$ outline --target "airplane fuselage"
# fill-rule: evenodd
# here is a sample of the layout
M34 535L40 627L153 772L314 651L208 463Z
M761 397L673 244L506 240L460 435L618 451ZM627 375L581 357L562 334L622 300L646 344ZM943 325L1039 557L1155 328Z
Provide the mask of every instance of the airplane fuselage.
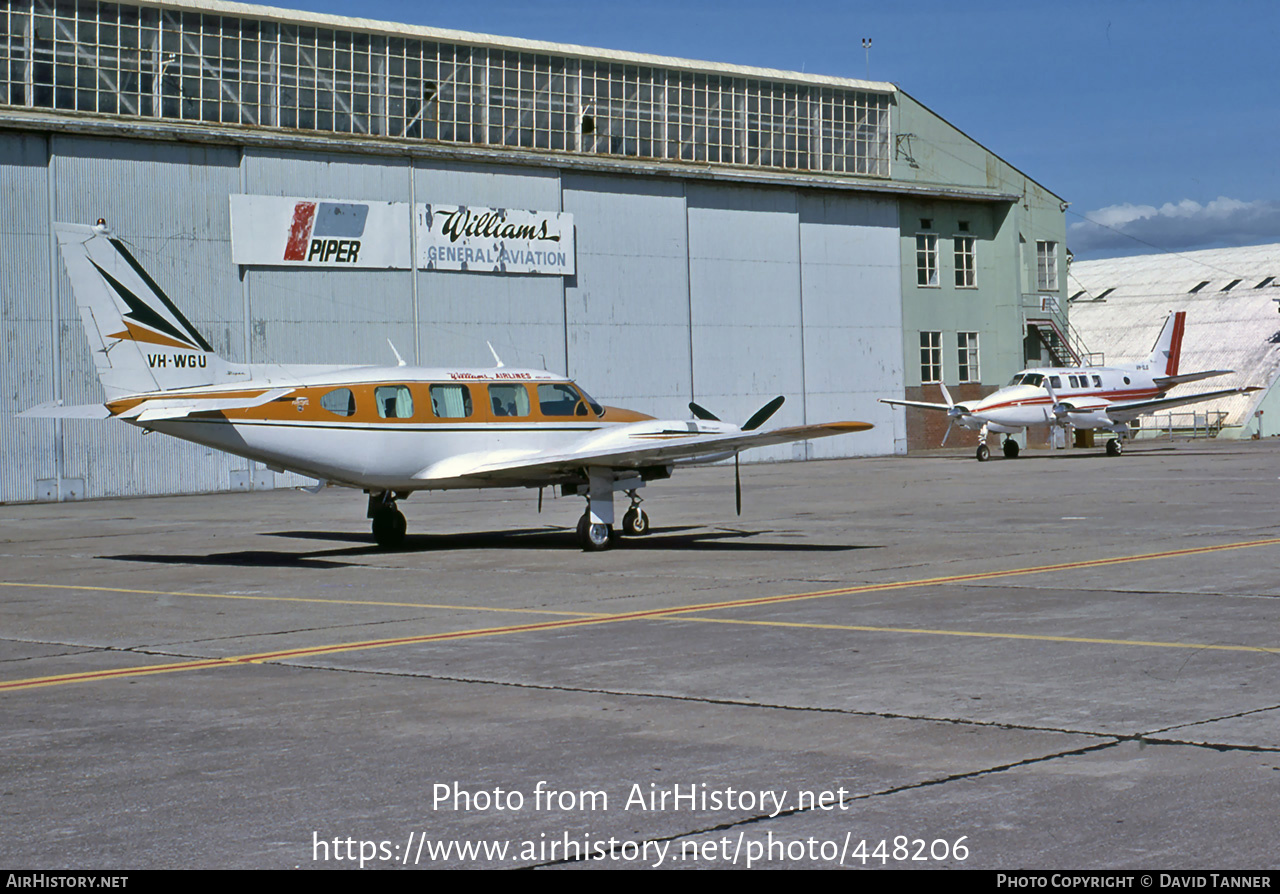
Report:
M1055 403L1045 383L1051 387L1059 403L1069 405L1065 420L1078 428L1111 428L1115 422L1106 415L1107 408L1117 402L1157 398L1165 393L1155 384L1153 375L1139 366L1130 367L1030 368L1017 373L1009 384L977 401L962 401L958 405L968 413L957 420L965 427L976 430L986 424L997 431L1021 429L1030 426L1045 425L1061 420L1054 412Z
M489 486L492 480L449 472L473 467L479 455L489 462L578 450L645 445L659 441L730 432L737 427L720 422L658 420L645 414L598 404L570 379L541 370L392 367L333 368L309 375L305 368L274 368L274 376L256 376L230 384L134 395L107 403L112 414L136 425L235 454L273 467L349 486L380 491L402 491ZM201 410L201 404L268 393L273 388L288 392L254 407ZM185 412L166 417L164 409L129 415L160 400ZM506 484L548 484L547 476L540 473L527 482L508 476ZM577 474L564 474L564 483L582 478Z

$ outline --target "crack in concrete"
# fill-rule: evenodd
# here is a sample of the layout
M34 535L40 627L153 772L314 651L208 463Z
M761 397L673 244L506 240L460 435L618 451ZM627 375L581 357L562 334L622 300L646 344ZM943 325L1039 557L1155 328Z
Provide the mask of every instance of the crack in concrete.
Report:
M330 667L292 662L267 661L262 663L310 670L398 677L464 684L468 683L574 694L604 695L622 698L652 699L765 710L792 711L894 720L903 720L971 727L1071 735L1111 740L1111 744L1134 742L1141 744L1177 745L1221 751L1280 753L1280 746L1253 745L1201 742L1171 738L1156 738L1153 734L1185 726L1197 725L1275 709L1268 707L1145 732L1129 733L1095 731L994 721L818 706L792 705L703 696L579 687L461 677L400 671L376 670L345 667Z
M895 786L883 790L847 796L844 801L863 801L960 781L969 780L1005 772L1022 767L1069 757L1079 756L1116 747L1121 741L1097 743L1079 748L1014 761L1003 764ZM692 837L726 831L798 815L817 812L830 813L825 809L814 806L805 808L798 807L786 809L775 814L760 814L707 827L649 839L644 842L673 842ZM528 865L530 869L588 862L593 858L588 855Z

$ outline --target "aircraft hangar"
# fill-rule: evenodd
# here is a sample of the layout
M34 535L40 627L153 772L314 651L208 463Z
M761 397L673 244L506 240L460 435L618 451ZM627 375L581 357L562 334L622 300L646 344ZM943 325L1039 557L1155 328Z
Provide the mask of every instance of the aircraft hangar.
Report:
M108 422L14 419L12 414L43 402L94 403L103 399L50 224L106 219L215 349L230 361L390 365L398 353L419 366L490 366L489 342L508 366L543 367L572 376L600 400L664 417L687 417L690 399L739 421L777 394L787 396L777 424L853 419L876 424L868 434L754 451L743 459L776 460L897 453L938 443L944 423L877 404L885 395L938 400L943 382L960 398L989 393L1029 360L1069 353L1063 200L892 84L447 31L211 1L11 0L1 12L0 119L0 289L5 350L0 369L0 502L265 488L304 481L222 454ZM518 213L534 234L552 221L568 235L553 251L526 247L500 257L439 237L430 220L505 221ZM292 255L300 220L313 240Z
M1280 327L1276 314L1280 307L1280 243L1080 261L1072 266L1070 302L1073 328L1099 359L1109 363L1135 362L1147 355L1168 312L1186 311L1183 369L1232 370L1230 374L1180 386L1181 393L1200 393L1224 388L1253 386L1260 389L1141 418L1137 437L1161 435L1242 438L1275 436L1280 413Z

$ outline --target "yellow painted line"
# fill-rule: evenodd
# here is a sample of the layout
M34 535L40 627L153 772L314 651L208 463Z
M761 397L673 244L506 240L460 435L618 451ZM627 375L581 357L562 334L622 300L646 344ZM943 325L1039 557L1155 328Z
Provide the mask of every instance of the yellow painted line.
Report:
M1275 654L1280 654L1280 647L1250 646L1239 644L1217 644L1079 637L938 629L828 624L776 621L760 621L698 617L687 617L680 620L695 622L774 627L787 627L841 631L881 633L912 634L1068 643L1227 651L1257 652Z
M237 600L283 602L340 605L357 607L364 606L438 609L579 617L607 616L607 613L564 611L529 608L510 608L467 605L361 600L347 600L301 597L291 597L238 594L226 594L152 590L97 586L52 584L0 581L0 587L35 588L116 593L142 595Z
M665 618L714 610L772 604L869 592L877 592L1002 578L1018 575L1040 574L1137 562L1280 544L1280 537L1212 546L1196 547L1123 557L1115 557L988 572L979 572L907 581L860 585L801 593L714 602L604 615L598 615L515 625L347 643L330 644L289 650L266 652L221 659L211 659L15 680L0 683L0 692L112 678L232 666L423 643L557 629L634 620ZM275 597L233 597L268 600Z

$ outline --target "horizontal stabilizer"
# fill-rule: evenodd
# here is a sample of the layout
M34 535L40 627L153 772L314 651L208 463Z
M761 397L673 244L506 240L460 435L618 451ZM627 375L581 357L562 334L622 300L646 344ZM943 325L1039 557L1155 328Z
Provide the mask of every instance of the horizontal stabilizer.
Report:
M185 417L194 413L214 412L226 410L253 408L281 398L292 392L293 388L278 388L250 397L215 398L194 396L148 399L119 414L119 418L136 421L141 423Z
M41 404L15 414L17 418L89 419L103 419L108 418L110 414L105 405L101 404L77 405L62 405L57 401Z
M1235 370L1214 370L1208 371L1160 377L1154 379L1155 385L1162 390L1178 385L1233 373Z

